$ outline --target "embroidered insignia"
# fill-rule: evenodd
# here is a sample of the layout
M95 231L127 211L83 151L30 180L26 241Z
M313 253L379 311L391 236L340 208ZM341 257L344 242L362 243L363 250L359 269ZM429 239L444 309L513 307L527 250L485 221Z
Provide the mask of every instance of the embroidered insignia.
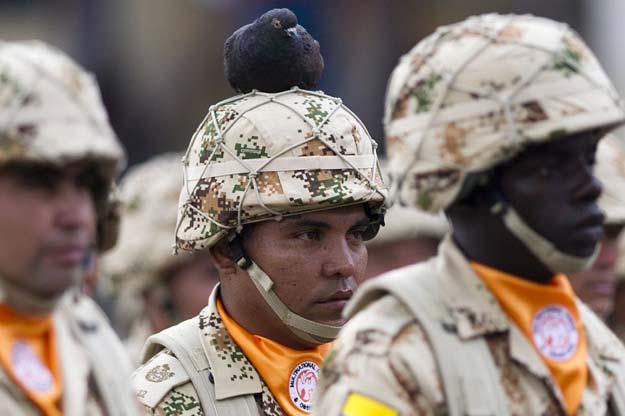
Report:
M18 341L14 343L11 352L11 364L14 375L26 388L39 394L44 394L50 392L54 386L54 379L50 371L41 360L30 345L23 341Z
M559 305L551 305L545 307L538 311L534 317L532 325L533 341L535 345L542 355L549 359L556 361L563 361L567 360L573 356L577 350L579 342L579 334L576 327L575 322L570 312L565 308Z
M175 373L170 371L170 367L167 363L163 365L158 365L150 370L145 377L148 381L155 383L159 383L173 377Z
M319 374L319 366L315 363L311 361L304 361L296 366L292 372L289 381L289 394L292 402L301 410L309 414L311 407L311 401L317 382Z

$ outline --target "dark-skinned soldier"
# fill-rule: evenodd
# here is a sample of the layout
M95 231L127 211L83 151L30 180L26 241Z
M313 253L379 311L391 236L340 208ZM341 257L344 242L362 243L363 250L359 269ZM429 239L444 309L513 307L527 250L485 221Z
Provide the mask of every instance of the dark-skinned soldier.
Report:
M440 29L416 45L395 68L388 88L385 126L392 192L398 202L432 211L444 210L453 228L433 260L394 271L366 283L347 309L350 318L325 362L312 414L331 416L476 414L501 415L586 415L625 414L625 351L619 341L585 305L578 301L565 275L589 267L598 253L604 218L597 203L602 188L592 172L597 144L605 131L625 121L623 104L591 51L571 28L551 20L530 16L482 15Z

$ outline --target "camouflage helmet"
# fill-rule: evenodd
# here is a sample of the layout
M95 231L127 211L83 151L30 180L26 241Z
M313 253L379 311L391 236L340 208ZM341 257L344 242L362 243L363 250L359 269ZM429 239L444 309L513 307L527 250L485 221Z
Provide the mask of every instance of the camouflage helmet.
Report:
M176 246L185 250L197 250L214 245L224 237L239 243L237 235L246 224L362 203L372 223L368 237L375 235L382 219L386 194L378 163L375 143L360 120L336 98L317 92L294 88L283 92L269 93L254 91L221 102L211 108L192 138L184 159L184 184L180 197L178 222L176 232ZM341 327L312 321L292 311L275 293L273 280L244 252L242 245L238 244L236 263L248 273L257 290L279 319L297 336L312 344L327 342L335 338Z
M599 205L604 212L605 216L605 224L610 225L625 225L625 153L622 142L615 135L607 135L599 143L596 155L596 160L595 173L602 185L603 190L599 200Z
M469 18L459 23L439 28L436 32L419 43L400 60L391 77L388 88L385 115L385 131L390 162L391 194L404 203L435 212L448 207L470 183L467 179L474 173L485 171L513 157L529 144L543 142L577 132L616 125L625 119L623 104L594 55L579 36L566 25L547 19L526 15L522 16L489 14Z
M386 194L378 164L375 143L360 120L338 99L321 93L294 88L280 93L253 92L233 97L212 106L192 138L184 159L184 185L180 195L179 216L176 234L176 246L185 250L198 250L213 245L226 235L232 236L246 224L277 218L349 205L364 203L373 211L381 211Z
M94 78L60 51L37 41L21 42L0 42L0 164L41 162L61 165L78 160L93 160L106 187L111 187L124 158L124 152L110 125ZM98 204L99 231L104 232L111 229L110 225L101 223L106 219L115 222L115 212L107 202L107 198L104 194ZM110 236L100 235L100 241L111 244Z

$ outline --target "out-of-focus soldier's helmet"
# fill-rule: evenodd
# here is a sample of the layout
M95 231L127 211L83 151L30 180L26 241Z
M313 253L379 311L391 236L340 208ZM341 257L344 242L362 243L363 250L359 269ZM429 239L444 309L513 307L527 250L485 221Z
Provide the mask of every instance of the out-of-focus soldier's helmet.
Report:
M402 202L432 211L446 208L458 197L471 174L485 171L513 157L529 144L550 141L571 133L611 126L622 122L625 118L623 104L596 58L580 37L566 25L539 17L489 14L470 18L460 23L439 28L435 33L419 43L403 57L391 76L387 96L385 120L391 187Z
M92 162L102 183L102 189L97 189L96 198L99 222L99 245L102 250L114 245L116 215L113 190L113 181L124 160L124 152L109 123L94 76L86 72L61 52L40 42L0 42L0 166L18 163L48 163L61 166L75 161L88 160Z
M526 15L522 16L489 14L469 18L459 23L439 28L436 32L419 43L403 57L391 76L387 93L385 122L391 194L402 203L432 211L444 209L470 193L484 177L480 174L512 158L529 145L550 141L578 132L613 127L625 120L623 104L596 58L580 37L566 25L547 19ZM525 224L512 207L504 207L506 225L546 264L562 272L573 271L587 265L591 259L580 259L558 252L554 246Z

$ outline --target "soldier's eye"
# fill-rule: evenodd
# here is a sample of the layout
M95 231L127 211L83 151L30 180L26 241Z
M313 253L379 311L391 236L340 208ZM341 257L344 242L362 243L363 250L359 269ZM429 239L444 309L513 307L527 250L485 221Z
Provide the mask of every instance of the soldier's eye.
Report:
M318 231L306 231L300 233L296 235L296 238L306 241L319 241L321 238L321 233Z

